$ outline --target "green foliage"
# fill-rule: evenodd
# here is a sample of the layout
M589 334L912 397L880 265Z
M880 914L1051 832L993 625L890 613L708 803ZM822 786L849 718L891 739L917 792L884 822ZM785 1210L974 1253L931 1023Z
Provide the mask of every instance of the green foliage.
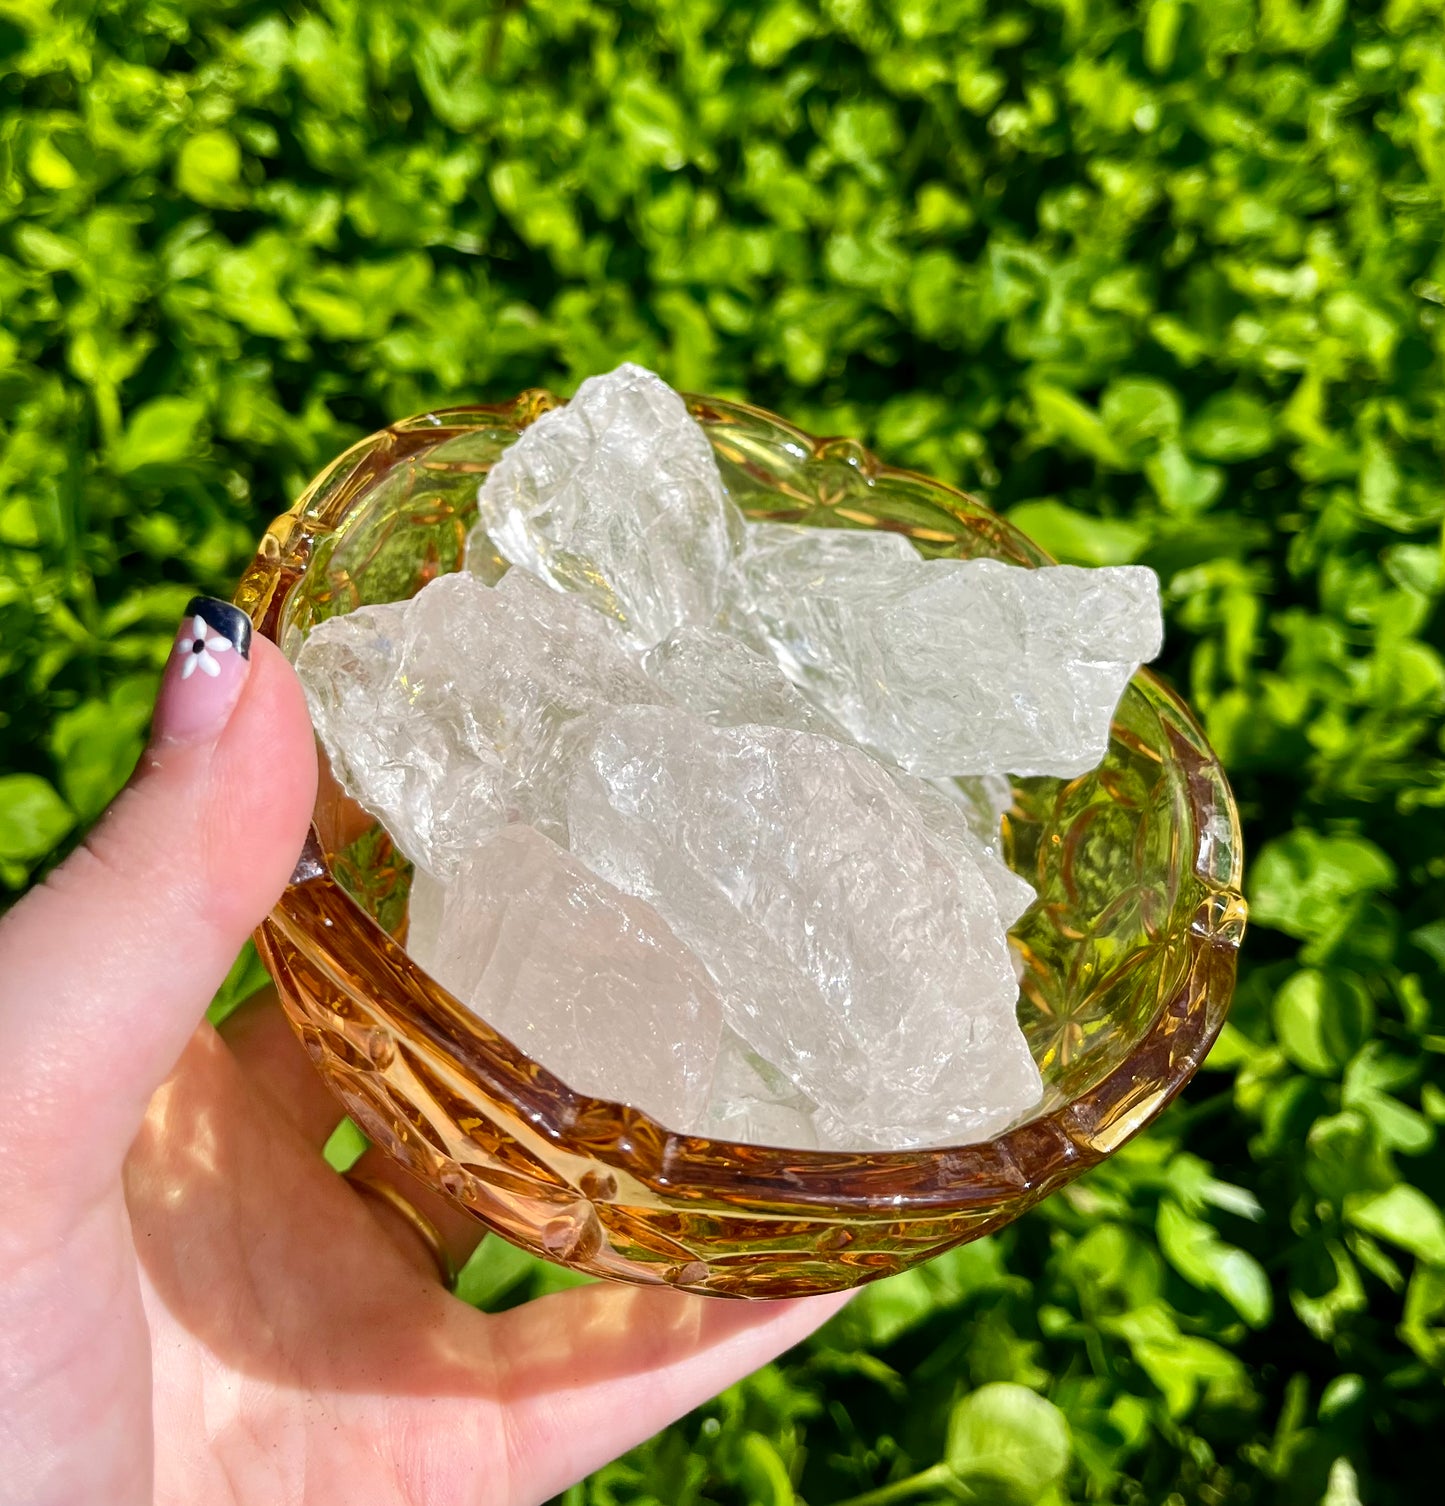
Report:
M997 1500L1010 1506L1034 1506L1063 1479L1071 1454L1067 1423L1059 1409L1028 1387L1014 1382L990 1382L960 1399L950 1417L945 1446L945 1465L971 1497Z
M920 1499L1347 1505L1433 1499L1430 1465L1445 1418L1445 1159L1445 745L1445 480L1445 32L1439 0L734 0L297 0L17 0L0 12L0 884L23 888L101 809L135 760L157 671L190 590L227 591L261 527L329 457L379 423L448 400L498 397L638 358L691 389L747 395L820 431L859 433L891 459L976 489L1069 560L1146 562L1164 579L1170 628L1164 668L1186 690L1233 775L1245 817L1255 921L1233 1018L1205 1073L1147 1137L1009 1230L865 1293L818 1339L568 1494L569 1506L831 1503L906 1489ZM553 1280L489 1240L462 1285L486 1306L525 1298Z
M343 1118L328 1139L323 1149L323 1156L332 1168L343 1174L351 1169L371 1145L364 1133L350 1118Z
M248 942L236 959L208 1009L206 1019L214 1026L219 1026L246 1001L269 983L269 977L253 945Z
M23 865L43 857L69 832L76 818L54 789L42 776L15 772L0 777L0 874L27 871Z

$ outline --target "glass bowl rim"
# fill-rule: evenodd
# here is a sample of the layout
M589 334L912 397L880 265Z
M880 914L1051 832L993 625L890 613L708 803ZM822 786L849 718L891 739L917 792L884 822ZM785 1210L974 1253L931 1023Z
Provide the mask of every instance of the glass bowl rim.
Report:
M314 823L294 876L265 924L310 931L312 920L333 928L335 907L317 904L317 886L342 897L360 952L384 978L402 970L418 982L434 1017L405 1013L432 1046L464 1061L474 1087L509 1105L537 1133L674 1198L877 1212L881 1204L904 1212L997 1205L1001 1198L1034 1200L1116 1150L1160 1113L1190 1080L1223 1026L1247 911L1241 887L1242 858L1238 813L1223 770L1186 702L1147 667L1132 682L1181 723L1187 737L1174 739L1176 756L1187 756L1186 800L1196 829L1217 832L1220 800L1229 830L1226 878L1192 867L1206 894L1190 925L1183 978L1124 1057L1083 1093L986 1141L907 1150L800 1150L681 1135L633 1107L575 1091L519 1050L428 977L385 930L345 893L330 871ZM487 420L517 432L564 401L545 389L528 389L507 403L449 405L389 425L355 443L324 468L267 530L234 598L261 634L279 643L291 596L302 583L314 548L394 465ZM923 473L887 465L854 438L812 435L764 408L737 400L683 393L690 410L699 419L768 425L815 459L842 459L872 482L900 481L924 488L939 506L976 526L985 520L1018 557L1049 565L1053 557L974 496ZM1165 1074L1140 1072L1163 1047L1168 1065ZM573 1109L567 1125L548 1117L560 1105ZM574 1136L578 1124L607 1131ZM335 489L319 514L312 502Z

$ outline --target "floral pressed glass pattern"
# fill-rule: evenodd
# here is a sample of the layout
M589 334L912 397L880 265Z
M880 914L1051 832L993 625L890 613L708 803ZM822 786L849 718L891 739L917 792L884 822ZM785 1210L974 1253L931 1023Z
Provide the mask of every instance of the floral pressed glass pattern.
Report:
M1013 932L1023 967L1019 1018L1045 1082L1045 1101L1028 1119L988 1143L952 1148L854 1154L748 1146L674 1134L639 1111L576 1093L490 1029L420 970L404 952L409 869L379 826L324 775L307 846L291 884L256 938L295 1030L348 1113L391 1155L491 1228L529 1250L594 1275L724 1296L780 1298L843 1288L893 1273L1006 1223L1114 1150L1155 1116L1193 1074L1220 1028L1229 1002L1244 923L1238 819L1221 769L1184 703L1147 670L1136 677L1119 706L1105 763L1077 780L1017 779L1004 833L1007 861L1037 888L1039 900ZM534 391L510 404L436 411L386 428L340 457L268 531L235 599L292 657L312 624L365 603L403 599L459 564L481 477L518 432L558 400ZM852 439L816 440L766 412L741 404L694 397L689 406L713 443L729 490L748 516L821 526L902 531L925 555L986 556L1032 567L1049 561L1039 548L976 500L924 477L886 468Z

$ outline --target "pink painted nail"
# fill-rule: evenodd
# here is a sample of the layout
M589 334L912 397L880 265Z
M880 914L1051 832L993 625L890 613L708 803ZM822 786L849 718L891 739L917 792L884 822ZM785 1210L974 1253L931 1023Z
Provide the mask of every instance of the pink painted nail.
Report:
M190 600L162 681L154 721L155 741L193 744L214 738L222 730L236 704L249 671L252 625L247 615L231 603L200 595Z

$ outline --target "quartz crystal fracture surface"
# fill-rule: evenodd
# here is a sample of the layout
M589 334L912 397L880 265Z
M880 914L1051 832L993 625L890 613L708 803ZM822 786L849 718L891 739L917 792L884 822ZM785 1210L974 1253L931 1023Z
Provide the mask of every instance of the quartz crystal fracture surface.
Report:
M797 691L776 663L725 632L712 628L688 626L677 629L644 656L643 665L653 682L676 703L714 725L731 726L752 723L845 736L839 726Z
M937 845L966 873L978 873L991 892L1000 924L1006 929L1015 924L1037 897L1031 885L1008 868L999 858L998 847L1000 812L989 800L995 792L992 781L929 781L892 769L891 777Z
M513 823L483 843L445 885L418 873L411 900L408 950L426 971L526 1054L578 1091L644 1108L671 1126L701 1123L710 1099L721 1026L720 1001L703 967L651 907L614 889L533 828Z
M840 725L806 699L790 682L776 663L722 630L684 626L645 654L642 663L655 684L681 706L715 726L738 726L750 723L819 733L848 741ZM1001 818L1013 801L1008 781L998 776L928 781L891 767L891 775L942 840L962 821L968 834L991 850L998 844ZM1029 886L998 865L1002 882L1027 895L1019 907L1019 914L1035 896Z
M304 643L297 662L316 725L344 789L381 820L407 858L443 878L471 861L477 845L510 819L528 820L555 834L558 801L551 791L565 730L572 719L600 707L665 699L628 654L616 626L574 597L559 595L523 572L513 570L493 588L464 573L440 577L409 601L369 607L319 623Z
M996 851L999 843L1001 822L1014 803L1012 785L1007 777L1000 775L981 775L947 779L938 778L926 782L937 792L945 794L949 800L963 808L971 830L987 848Z
M560 589L572 591L621 623L639 648L656 643L675 627L689 623L706 625L716 617L743 526L741 515L725 492L711 445L678 396L653 373L626 364L611 373L586 379L566 406L541 416L497 462L480 488L477 538L495 546L510 560Z
M741 1037L724 1026L720 1043L710 1103L702 1129L711 1138L800 1149L818 1148L818 1131L815 1119L816 1105L796 1088L777 1068L753 1051Z
M1017 990L994 884L1016 910L1019 882L981 848L961 819L940 842L885 768L861 750L817 734L758 726L709 728L679 709L635 706L598 717L570 782L567 814L573 853L610 882L654 906L700 957L720 987L726 1023L763 1059L775 1065L856 1147L921 1144L994 1134L1038 1098L1041 1083L1014 1018ZM811 986L778 1003L778 978L788 970Z
M1105 755L1112 716L1130 677L1160 650L1162 633L1157 577L1141 567L1027 569L990 560L923 560L895 535L846 532L761 523L750 525L740 571L746 610L792 679L860 741L916 773L930 776L999 773L1075 776L1097 765Z

